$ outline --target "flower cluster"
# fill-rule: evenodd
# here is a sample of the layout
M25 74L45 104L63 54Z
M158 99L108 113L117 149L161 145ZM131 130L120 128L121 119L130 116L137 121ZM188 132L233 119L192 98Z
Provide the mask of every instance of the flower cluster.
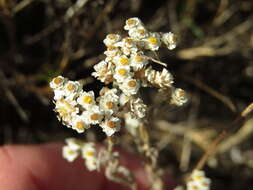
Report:
M58 114L58 119L62 121L65 125L81 133L93 125L99 125L108 137L120 130L122 122L120 118L122 110L127 111L133 119L140 120L146 116L147 107L139 94L139 88L148 86L158 88L170 94L171 103L180 106L187 102L186 94L182 89L178 89L172 86L174 81L170 72L164 68L161 72L153 69L149 63L150 58L146 55L148 51L157 51L163 45L169 49L174 49L176 46L176 36L170 32L165 33L149 32L139 18L131 18L126 21L124 29L128 31L128 36L123 38L120 34L108 34L104 40L107 49L104 53L107 57L94 66L95 71L91 74L106 85L112 82L113 88L111 89L105 87L100 91L99 96L96 98L93 91L87 92L83 90L83 85L77 81L71 81L61 76L54 78L50 83L50 87L54 90L55 110Z
M200 170L194 170L191 175L190 181L187 184L187 190L209 190L210 188L211 180L205 176L205 175L204 171Z
M66 144L63 148L63 157L69 161L69 162L73 162L80 154L85 161L86 167L91 171L96 170L97 168L97 160L95 147L93 143L85 143L76 139L72 138L68 138L65 140L67 145Z
M80 134L93 125L99 124L103 131L109 136L113 135L117 131L119 131L121 122L119 118L115 114L117 113L119 101L118 90L115 88L111 89L107 88L103 88L100 92L100 96L96 99L93 91L86 92L82 89L83 87L81 83L76 81L71 81L61 76L59 76L51 80L50 87L54 89L55 97L54 95L55 105L55 110L58 114L58 118L67 126L75 130Z

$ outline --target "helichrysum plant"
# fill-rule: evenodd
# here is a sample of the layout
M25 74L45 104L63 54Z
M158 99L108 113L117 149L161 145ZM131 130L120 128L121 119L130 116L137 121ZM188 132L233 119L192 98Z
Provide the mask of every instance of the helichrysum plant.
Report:
M172 33L150 32L145 26L139 18L131 18L126 21L124 28L128 33L126 37L116 34L108 34L103 41L106 47L105 58L94 66L93 77L105 84L96 98L94 91L86 91L81 82L77 81L72 81L62 76L57 76L49 83L54 92L55 111L59 120L66 126L74 130L79 133L83 133L91 127L99 126L104 133L108 136L108 144L107 149L104 148L96 149L94 142L85 142L72 138L66 139L66 146L63 147L63 157L72 163L79 155L84 159L87 169L91 170L98 170L102 167L105 168L105 173L108 178L117 182L125 184L134 189L136 188L131 171L119 164L119 153L114 151L112 137L117 135L121 128L125 128L134 138L138 137L140 139L137 145L141 153L152 161L146 164L154 184L151 188L156 189L161 189L163 185L157 170L156 159L157 161L157 150L149 145L148 134L145 125L148 107L144 102L139 89L148 87L156 88L161 94L166 95L167 102L177 106L181 106L187 102L187 97L185 91L179 88L174 87L174 78L170 72L164 67L162 71L155 70L152 66L153 63L165 65L158 60L150 56L150 52L156 55L156 53L162 46L170 50L176 48L176 36ZM203 178L203 186L209 185L209 181L204 179L202 172L196 171L193 174L192 181L187 184L187 189L206 189L204 188L199 188L199 180ZM196 178L197 173L202 176Z

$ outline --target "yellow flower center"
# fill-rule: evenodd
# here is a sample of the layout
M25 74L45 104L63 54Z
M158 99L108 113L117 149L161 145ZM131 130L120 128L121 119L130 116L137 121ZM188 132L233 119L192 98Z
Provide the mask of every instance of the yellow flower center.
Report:
M135 59L136 62L143 62L143 57L138 55L136 55L134 59Z
M99 114L95 113L94 113L90 115L90 119L93 120L98 120L99 118Z
M88 151L87 153L86 151L86 156L92 156L90 157L94 156L94 152L90 151Z
M86 104L91 104L92 102L92 97L90 96L84 96L83 98L83 102Z
M66 88L67 88L68 91L74 91L75 87L74 84L70 83L71 84L68 84Z
M116 38L114 34L109 34L108 33L107 38L111 40L115 40L115 38Z
M136 25L136 20L132 19L128 19L126 22L127 25L131 26Z
M125 57L121 57L119 61L121 65L128 65L129 63L129 59Z
M193 177L197 180L200 180L204 177L200 175L197 175Z
M107 124L108 127L113 128L114 128L116 124L114 124L116 123L112 121L108 121Z
M53 81L56 85L60 85L58 84L62 83L63 80L61 79L63 78L57 77L53 79Z
M180 97L185 97L186 95L185 91L183 90L181 90L178 92Z
M116 49L116 47L114 46L108 46L107 50L110 51L112 51Z
M125 43L129 45L133 44L132 43L132 39L130 38L125 38Z
M71 155L75 154L75 151L71 150L70 151L69 149L68 154Z
M136 81L133 80L128 82L128 86L133 88L136 87L137 84Z
M149 43L153 45L156 45L158 42L157 38L153 37L149 37L148 40Z
M140 29L137 31L140 35L144 35L145 34L145 30L144 29Z
M114 103L112 101L108 101L107 103L106 101L106 105L108 109L112 109L114 107Z
M119 75L124 76L126 76L127 72L126 69L119 69L118 71Z
M76 124L76 128L80 130L86 129L85 128L85 126L84 122L80 121L79 120Z

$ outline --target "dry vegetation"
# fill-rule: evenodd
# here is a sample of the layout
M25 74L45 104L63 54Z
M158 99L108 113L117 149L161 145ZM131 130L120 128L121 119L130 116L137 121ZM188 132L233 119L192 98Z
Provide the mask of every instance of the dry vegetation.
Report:
M10 0L0 0L0 108L1 112L0 143L37 143L55 141L60 141L69 136L102 142L106 138L102 132L92 129L84 136L80 135L69 129L63 128L56 118L51 101L52 93L48 85L49 81L55 76L60 74L74 80L82 79L87 85L85 89L99 90L102 85L91 77L92 67L103 58L104 47L101 43L107 34L113 32L124 33L122 27L128 17L139 16L149 29L155 31L172 31L179 36L178 47L172 51L164 50L158 53L161 61L167 63L167 68L172 72L176 79L176 85L188 91L190 101L186 106L178 108L164 105L150 111L153 119L148 122L149 143L160 151L158 165L170 173L177 182L183 181L182 174L191 171L194 167L200 168L204 166L208 175L213 180L212 189L252 189L250 184L253 179L253 151L252 147L253 120L252 116L253 98L253 0L167 0L148 1L140 0L127 0L123 1L111 0L106 1L100 0L24 0L20 1ZM133 151L133 140L127 135L117 136L119 146L124 146L126 150ZM160 97L155 97L155 92L149 89L144 91L146 101L150 106L159 105Z

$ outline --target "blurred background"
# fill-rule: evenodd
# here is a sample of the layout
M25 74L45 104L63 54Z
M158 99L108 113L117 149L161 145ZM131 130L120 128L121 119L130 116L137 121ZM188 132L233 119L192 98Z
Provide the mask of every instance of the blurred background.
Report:
M154 123L156 127L152 134L153 141L157 143L161 154L159 164L170 169L178 182L183 171L188 171L208 149L212 140L225 130L229 133L218 155L209 159L207 165L208 175L214 180L212 189L252 189L253 173L253 138L251 137L253 125L252 114L234 124L240 114L253 100L253 0L140 0L24 0L0 0L0 128L0 144L19 143L25 144L61 141L70 136L83 137L72 130L65 127L57 120L52 99L52 93L48 85L49 81L54 77L60 74L73 80L83 79L87 84L85 89L98 91L103 85L90 77L93 65L104 58L103 53L105 47L102 42L107 33L116 33L125 34L123 27L126 19L132 17L139 17L146 25L149 30L165 32L172 31L179 36L178 47L172 51L165 49L159 50L159 56L162 61L168 64L167 68L171 71L175 78L176 86L184 89L188 92L190 101L187 105L179 109L174 109L165 106ZM101 142L105 137L99 132L98 138ZM147 99L151 98L153 92L147 91ZM167 131L165 138L159 138Z

